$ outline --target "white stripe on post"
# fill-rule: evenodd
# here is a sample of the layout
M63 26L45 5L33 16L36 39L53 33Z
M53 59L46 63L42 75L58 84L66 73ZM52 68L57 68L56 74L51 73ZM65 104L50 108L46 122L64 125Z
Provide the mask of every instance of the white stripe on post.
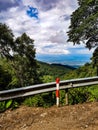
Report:
M58 77L56 80L56 105L59 106L59 85L60 79Z

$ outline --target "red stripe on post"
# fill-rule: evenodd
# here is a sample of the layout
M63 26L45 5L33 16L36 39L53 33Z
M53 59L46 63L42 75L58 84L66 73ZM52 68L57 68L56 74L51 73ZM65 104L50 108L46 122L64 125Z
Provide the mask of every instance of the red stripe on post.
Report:
M58 83L59 85L60 80L58 77L56 80L57 85Z
M59 97L60 96L59 91L60 90L56 90L56 97Z

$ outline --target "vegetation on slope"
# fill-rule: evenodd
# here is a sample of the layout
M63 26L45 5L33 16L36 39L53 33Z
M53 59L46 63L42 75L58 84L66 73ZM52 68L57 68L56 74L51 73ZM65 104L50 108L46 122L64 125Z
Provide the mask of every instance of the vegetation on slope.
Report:
M96 68L93 68L93 67L92 63L86 63L86 64L80 67L75 70L70 72L63 77L65 79L69 79L80 78L89 77L96 76Z
M43 82L49 82L56 81L54 80L58 77L62 80L63 80L63 76L70 72L70 71L75 70L75 68L67 65L55 64L50 64L39 61L38 60L39 70L40 76Z
M71 99L71 103L73 104L76 103L80 103L81 101L85 102L83 101L91 101L98 100L98 85L95 85L91 86L90 87L88 86L79 88L71 89L70 88L69 92L71 96L70 95ZM70 73L66 75L65 74L64 79L68 79L81 78L88 77L92 77L97 75L96 70L97 72L97 68L95 67L94 69L93 64L91 61L91 63L87 63L83 66L82 66L77 69L73 71L69 72Z

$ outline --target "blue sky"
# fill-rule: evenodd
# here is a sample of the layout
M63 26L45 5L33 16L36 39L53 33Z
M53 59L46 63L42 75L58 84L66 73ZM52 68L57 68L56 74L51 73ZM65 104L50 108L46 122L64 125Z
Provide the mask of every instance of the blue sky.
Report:
M36 57L38 60L47 62L52 63L58 63L74 65L77 64L82 65L90 61L90 58L93 52L93 50L88 50L83 44L79 45L73 46L73 43L67 43L68 36L67 35L68 28L70 24L70 16L74 10L78 8L77 1L78 0L0 0L0 22L5 23L12 29L15 36L16 37L20 36L22 33L26 32L31 38L35 40L34 44L36 49Z

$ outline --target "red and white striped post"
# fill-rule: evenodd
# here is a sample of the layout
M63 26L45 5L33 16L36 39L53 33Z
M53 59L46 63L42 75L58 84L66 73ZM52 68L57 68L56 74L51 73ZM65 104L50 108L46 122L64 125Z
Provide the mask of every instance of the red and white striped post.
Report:
M59 106L59 87L60 79L58 77L56 80L56 105Z

